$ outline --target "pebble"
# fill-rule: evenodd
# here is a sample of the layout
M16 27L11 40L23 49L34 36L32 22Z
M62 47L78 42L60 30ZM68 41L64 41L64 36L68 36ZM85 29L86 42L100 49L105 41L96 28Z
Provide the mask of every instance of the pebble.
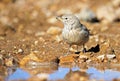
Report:
M24 66L29 64L29 65L32 65L32 63L35 64L35 62L37 63L38 62L41 60L37 57L35 53L30 53L30 54L26 56L23 59L21 59L21 61L20 61L20 66ZM34 63L33 62L34 62Z
M34 41L34 44L37 45L38 45L38 41Z
M36 31L35 36L41 36L45 35L45 32L43 31L39 31L41 32L37 32Z
M20 48L19 50L18 48L18 53L23 53L24 51L24 50Z
M116 57L116 55L112 54L108 54L106 55L107 59L109 59L110 60ZM106 59L105 58L105 54L101 55L100 54L97 58L100 60Z
M95 18L96 20L96 14L91 10L87 8L82 9L78 14L77 12L76 16L81 20L86 21L94 21Z
M45 42L45 39L43 37L39 37L39 41L44 42Z
M106 6L102 6L98 8L96 14L97 14L97 18L103 22L106 23L112 22L116 20L120 19L120 15L117 14L120 14L120 11L119 10L120 8L115 8L113 6L109 5Z

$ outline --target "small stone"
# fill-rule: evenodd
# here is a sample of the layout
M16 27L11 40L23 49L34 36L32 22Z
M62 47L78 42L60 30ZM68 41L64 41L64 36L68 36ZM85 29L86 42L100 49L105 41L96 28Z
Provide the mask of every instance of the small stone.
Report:
M84 54L83 56L83 54L79 56L79 58L83 58L88 59L88 56Z
M69 50L73 52L76 52L77 50L78 49L74 49L72 46Z
M110 59L112 59L116 57L117 56L113 54L111 55L112 54L107 54L107 58Z
M63 30L59 27L55 27L54 26L50 27L47 31L48 34L56 35L61 33L62 31Z
M107 23L108 22L114 22L112 21L116 20L117 16L116 18L115 11L115 9L111 6L107 5L109 6L103 6L99 8L98 7L96 14L97 12L97 18L102 21Z
M43 37L39 37L39 41L44 42L45 42L45 39Z
M76 15L80 20L87 21L95 21L93 20L97 18L96 17L95 13L91 10L87 8L85 8L81 10L82 11L76 14Z
M111 55L112 54L108 54L107 53L106 58L110 60L116 57L117 56L113 54ZM105 54L101 55L100 54L97 58L100 60L104 60L105 58Z
M62 56L58 59L60 60L60 64L71 63L75 62L76 59L74 59L80 56L75 54L71 54L66 56Z
M37 45L38 45L38 41L35 41L34 44Z
M14 65L13 62L13 57L8 57L10 58L6 58L4 63L5 63L6 66L13 66Z
M19 50L18 48L18 53L23 53L24 51L24 50L20 48Z
M30 54L26 56L22 59L21 58L20 65L20 66L24 66L29 64L30 65L35 64L35 63L39 64L39 62L43 62L43 60L42 59L38 59L40 58L34 53L30 53Z
M39 53L39 51L38 50L34 50L33 53Z
M86 62L89 58L88 54L85 54L81 52L79 56L78 62L81 63Z
M35 36L41 36L45 35L45 32L41 31L42 32L37 32L36 31Z
M89 63L93 60L89 59L85 62L88 63Z
M100 55L97 57L99 60L103 60L105 55Z

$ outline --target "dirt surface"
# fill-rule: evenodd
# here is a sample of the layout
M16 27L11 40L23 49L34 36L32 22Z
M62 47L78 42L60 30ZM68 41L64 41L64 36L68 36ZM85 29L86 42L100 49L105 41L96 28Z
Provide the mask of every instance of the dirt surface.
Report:
M85 25L89 29L91 34L90 39L88 43L86 43L86 48L87 52L84 54L81 52L78 54L76 54L76 46L72 46L70 54L68 56L64 56L66 53L68 49L68 44L67 44L62 40L61 35L62 30L63 26L61 22L56 20L56 16L66 13L71 13L75 14L81 12L79 11L85 7L87 7L94 11L95 15L96 14L99 7L108 5L110 6L115 10L120 8L120 5L112 7L111 5L112 5L112 0L103 0L105 1L99 0L47 0L1 0L0 3L0 71L2 72L0 76L1 81L3 80L5 75L8 75L4 73L7 67L16 66L23 67L27 65L42 65L57 64L61 66L72 64L80 65L83 64L87 65L88 63L89 65L96 64L108 64L106 63L113 64L119 64L120 62L120 41L119 43L120 37L120 26L119 17L116 17L119 19L113 19L113 20L109 22L109 20L105 19L99 19L98 18L99 22L91 22L81 21L81 23ZM80 80L86 81L89 79L88 74L87 76L85 72L76 72L78 71L74 72L69 76L69 73L68 75L70 80L66 79L66 80L71 81L76 81L77 79L78 78L73 78L81 76ZM29 81L34 81L34 79L30 77ZM50 68L48 69L49 68L45 69L51 72ZM82 49L80 46L80 52ZM71 77L71 75L75 76Z

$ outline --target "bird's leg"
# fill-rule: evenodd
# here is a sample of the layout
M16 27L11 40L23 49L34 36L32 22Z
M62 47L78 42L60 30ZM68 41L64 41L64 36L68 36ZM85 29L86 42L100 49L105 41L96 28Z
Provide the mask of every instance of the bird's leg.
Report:
M68 48L68 50L66 54L67 55L70 53L71 43Z
M75 54L79 54L80 53L78 44L77 46L77 52L76 50Z
M83 43L82 47L83 45L83 49L82 52L85 53L86 51L85 45Z
M77 44L77 53L79 50L79 48Z

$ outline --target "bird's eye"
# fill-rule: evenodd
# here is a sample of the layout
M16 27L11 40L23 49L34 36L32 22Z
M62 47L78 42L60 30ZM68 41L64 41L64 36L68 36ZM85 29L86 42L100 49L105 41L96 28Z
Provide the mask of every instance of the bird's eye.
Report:
M64 18L67 20L69 18Z

